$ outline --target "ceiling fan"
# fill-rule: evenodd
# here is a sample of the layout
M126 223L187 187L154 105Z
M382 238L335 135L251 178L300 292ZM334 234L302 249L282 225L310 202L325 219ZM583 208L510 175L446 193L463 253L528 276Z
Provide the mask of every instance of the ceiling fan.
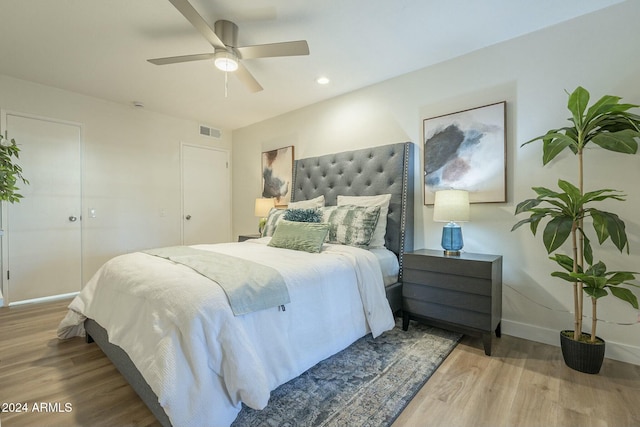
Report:
M213 59L216 67L226 72L233 72L246 87L252 92L262 91L262 87L248 70L240 61L246 59L273 57L309 55L308 43L304 40L247 46L237 46L238 27L235 23L225 20L216 20L213 30L209 25L198 13L187 0L169 0L176 8L205 38L214 48L214 52L181 56L149 59L148 62L158 65L162 65L193 61Z

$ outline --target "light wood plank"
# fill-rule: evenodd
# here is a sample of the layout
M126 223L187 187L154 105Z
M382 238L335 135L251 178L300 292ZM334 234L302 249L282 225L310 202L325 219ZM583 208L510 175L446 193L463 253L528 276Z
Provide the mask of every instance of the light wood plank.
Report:
M494 339L493 356L485 356L481 339L465 337L423 387L396 421L392 427L437 426L496 426L560 426L628 427L640 425L640 366L606 359L601 373L597 375L582 374L565 367L559 348L503 335L501 339ZM53 302L0 309L0 402L55 403L72 405L72 412L0 414L3 427L44 425L55 426L125 426L158 427L158 422L115 368L95 344L86 344L81 337L59 342L55 336L56 327L65 314L69 301Z

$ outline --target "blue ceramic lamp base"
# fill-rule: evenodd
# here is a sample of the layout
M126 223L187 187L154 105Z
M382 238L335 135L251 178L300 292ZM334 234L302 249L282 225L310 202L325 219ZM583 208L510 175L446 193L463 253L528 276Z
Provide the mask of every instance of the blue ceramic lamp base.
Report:
M448 224L443 227L442 237L441 244L444 250L444 254L447 256L460 256L460 251L463 247L463 240L461 228L460 226L453 222L449 222Z

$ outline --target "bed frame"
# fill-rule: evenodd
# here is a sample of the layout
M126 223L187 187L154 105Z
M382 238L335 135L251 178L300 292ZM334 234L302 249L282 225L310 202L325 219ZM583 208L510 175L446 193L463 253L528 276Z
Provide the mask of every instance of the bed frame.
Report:
M413 249L413 227L414 205L413 166L414 144L406 142L310 158L295 161L292 188L292 201L307 200L324 194L326 205L336 205L338 195L364 195L391 194L387 225L386 247L399 256L400 269L398 282L386 287L387 297L394 313L401 309L403 254ZM91 319L86 319L87 342L96 342L164 427L171 427L171 423L163 408L159 404L156 396L126 353L119 347L110 343L105 329Z

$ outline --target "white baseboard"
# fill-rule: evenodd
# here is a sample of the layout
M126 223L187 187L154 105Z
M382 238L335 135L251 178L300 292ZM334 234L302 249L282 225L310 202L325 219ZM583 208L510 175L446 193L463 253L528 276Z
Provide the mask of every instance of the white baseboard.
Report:
M73 293L62 294L32 299L9 303L9 306L17 306L27 304L46 302L54 301L64 299L69 299L79 294L79 292L71 292Z
M504 334L560 347L560 342L559 331L513 321L502 319L501 324L501 330ZM640 365L640 347L614 342L607 340L606 343L605 357L616 360L629 363L636 365Z

